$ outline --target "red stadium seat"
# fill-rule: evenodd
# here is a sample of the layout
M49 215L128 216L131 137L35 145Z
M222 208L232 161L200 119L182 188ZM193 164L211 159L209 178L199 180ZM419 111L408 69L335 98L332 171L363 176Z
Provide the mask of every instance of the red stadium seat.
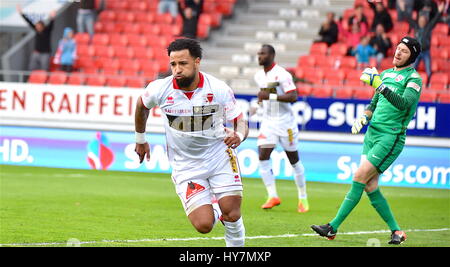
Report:
M330 55L337 56L345 56L347 53L347 49L348 49L346 44L344 43L335 43L330 46Z
M361 88L363 89L354 90L353 95L354 98L357 99L364 100L368 100L372 99L374 92L375 91L371 88Z
M199 18L198 22L199 24L203 24L207 25L211 27L213 23L212 20L213 22L212 16L210 14L206 13L202 13Z
M224 0L216 2L216 10L225 16L230 16L233 14L234 10L234 2L229 0Z
M147 44L147 38L144 36L136 34L127 34L128 41L130 45L135 46L146 46Z
M76 41L77 45L85 45L89 44L90 38L90 37L88 33L76 33L74 36L74 40Z
M117 59L109 58L107 58L103 60L102 65L103 74L106 75L117 75L121 67L121 62Z
M450 104L450 92L446 91L448 92L445 92L439 93L438 98L439 103L443 103Z
M325 86L317 86L313 88L311 96L318 98L328 98L332 97L332 95L333 91L331 87Z
M88 76L86 83L86 85L93 86L104 86L106 83L106 78L104 76L100 75L95 75L91 76Z
M28 83L46 83L48 76L47 71L43 70L35 70L33 71L32 71L30 76L28 79Z
M320 43L313 43L310 48L310 54L319 55L323 55L327 54L328 48L327 44L323 42L318 42Z
M314 55L302 55L304 56L300 56L297 62L297 66L302 67L313 67L315 66L316 58Z
M437 97L437 93L436 92L423 90L421 93L420 97L419 102L429 102L433 103L435 102Z
M146 60L150 60L154 59L155 53L152 47L143 47L139 46L137 47L133 47L134 55L140 59Z
M55 72L51 72L48 79L47 83L52 84L58 85L63 84L65 84L68 78L68 74L66 72L62 71L59 71Z
M353 95L353 91L351 87L340 87L342 88L337 88L335 92L335 98L347 99L351 99Z
M143 1L132 1L130 5L130 9L134 11L142 11L138 13L151 13L147 11L150 9L149 8L149 4L147 2Z
M113 47L111 46L94 46L95 50L95 54L97 57L112 58L115 56L115 51Z
M151 24L144 27L143 28L143 34L147 35L148 36L152 36L150 37L155 38L155 36L158 36L161 32L161 26L158 24Z
M142 62L141 60L142 74L141 72L142 76L143 76L150 79L154 79L158 75L160 68L160 66L158 62L156 61L143 60Z
M306 69L304 74L304 78L308 81L315 84L321 84L323 81L324 76L324 72L322 69L318 68L310 68Z
M101 34L94 34L93 38L92 39L92 43L95 45L108 45L109 43L109 35L99 33Z
M127 46L128 44L128 40L127 36L123 34L113 33L114 34L110 34L110 45L113 46Z
M429 81L430 86L435 87L437 87L448 88L449 84L449 78L447 73L433 73L431 76L430 83Z
M117 16L117 12L116 12L112 10L104 10L99 14L98 19L100 21L115 21Z
M86 80L86 76L84 74L80 73L73 73L75 72L71 73L66 83L66 84L73 85L84 85Z
M174 20L171 14L169 13L166 13L162 14L157 14L155 18L155 22L159 24L172 24L172 23Z
M143 88L145 85L145 79L137 77L130 77L132 78L127 78L126 85L127 87L138 88Z
M141 70L141 65L139 61L138 60L122 59L120 61L120 70L121 68L122 75L129 76L137 76L139 71Z
M106 84L107 86L116 87L125 87L127 81L125 77L117 76L118 77L113 77L107 78Z
M129 59L134 57L135 53L133 52L135 51L134 49L130 47L120 46L114 46L115 53L116 57L121 58Z
M337 60L340 60L340 67L346 69L355 69L357 65L357 61L355 57L351 56L345 56Z
M136 15L136 22L143 23L147 24L148 26L146 27L149 27L154 23L155 19L155 15L154 13L144 12L137 12Z
M298 96L301 97L307 97L311 95L313 88L311 85L303 83L297 83L297 88Z
M117 20L123 22L130 23L134 23L136 19L136 16L134 12L122 11L117 13Z
M313 56L315 59L315 65L316 67L325 68L334 68L335 66L335 61L336 57L322 54L324 55L313 54L315 55L310 55Z
M95 55L95 51L94 47L89 45L81 44L82 45L77 45L77 55L80 57L93 57Z
M197 36L199 39L203 39L203 40L208 38L209 37L210 27L209 25L198 24L197 29Z

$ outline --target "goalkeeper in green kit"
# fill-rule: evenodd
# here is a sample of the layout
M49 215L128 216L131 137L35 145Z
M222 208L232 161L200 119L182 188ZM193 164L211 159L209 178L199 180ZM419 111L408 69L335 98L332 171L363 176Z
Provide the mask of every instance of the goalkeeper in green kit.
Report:
M318 234L331 240L335 238L339 227L359 202L364 191L366 192L372 205L387 224L392 232L389 244L399 244L406 240L406 235L396 221L387 201L383 196L378 186L379 177L396 159L404 148L407 127L415 112L420 96L422 84L422 79L412 66L421 51L420 43L415 39L410 37L404 37L397 46L392 63L394 67L383 72L379 75L375 68L366 68L360 78L363 82L373 87L375 92L371 102L361 117L356 120L352 128L352 134L358 134L364 125L370 124L364 138L364 142L360 165L354 174L352 186L341 205L335 218L326 225L312 225L311 228Z

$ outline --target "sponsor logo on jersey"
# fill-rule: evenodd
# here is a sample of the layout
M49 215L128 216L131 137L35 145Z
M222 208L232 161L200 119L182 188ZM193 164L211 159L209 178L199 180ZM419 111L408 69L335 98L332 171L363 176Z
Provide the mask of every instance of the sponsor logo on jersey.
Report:
M383 75L383 79L388 78L396 78L397 76L397 74L395 73L386 73Z
M167 97L166 102L166 104L174 104L174 100L172 96L168 96L170 97Z
M212 114L218 112L219 108L219 105L208 105L206 106L194 106L193 109L193 115L199 115Z
M395 79L396 82L399 82L403 80L404 78L404 76L400 75L398 75Z
M421 88L417 83L413 82L409 82L407 85L407 87L410 87L414 89L418 92L419 92Z
M191 181L187 184L186 196L186 200L190 199L190 198L199 193L205 190L205 187L199 184L195 183Z

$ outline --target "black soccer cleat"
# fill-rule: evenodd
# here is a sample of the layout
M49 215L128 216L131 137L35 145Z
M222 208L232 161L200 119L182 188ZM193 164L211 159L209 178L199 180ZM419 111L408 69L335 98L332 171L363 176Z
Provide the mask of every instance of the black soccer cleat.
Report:
M391 238L391 240L387 243L390 244L399 245L407 239L406 233L403 231L392 231Z
M336 236L337 231L334 231L331 225L330 224L326 224L324 225L312 225L311 228L318 234L323 237L325 237L330 240L333 240Z

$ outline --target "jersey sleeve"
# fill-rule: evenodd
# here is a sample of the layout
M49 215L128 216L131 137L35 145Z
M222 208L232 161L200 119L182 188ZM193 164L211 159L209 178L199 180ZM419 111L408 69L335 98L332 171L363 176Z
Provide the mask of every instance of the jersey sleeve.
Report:
M237 102L234 93L230 87L224 83L225 87L222 91L221 97L220 101L223 106L224 113L224 117L227 121L231 121L237 118L241 115L242 115L242 111L240 107L237 104Z
M151 109L159 104L159 97L161 88L161 84L156 81L154 81L149 84L145 89L144 93L141 95L141 99L143 104L147 109Z
M286 71L284 75L283 74L283 78L280 82L281 87L282 86L284 93L288 93L297 89L297 88L293 80L293 79L292 75L288 72Z

